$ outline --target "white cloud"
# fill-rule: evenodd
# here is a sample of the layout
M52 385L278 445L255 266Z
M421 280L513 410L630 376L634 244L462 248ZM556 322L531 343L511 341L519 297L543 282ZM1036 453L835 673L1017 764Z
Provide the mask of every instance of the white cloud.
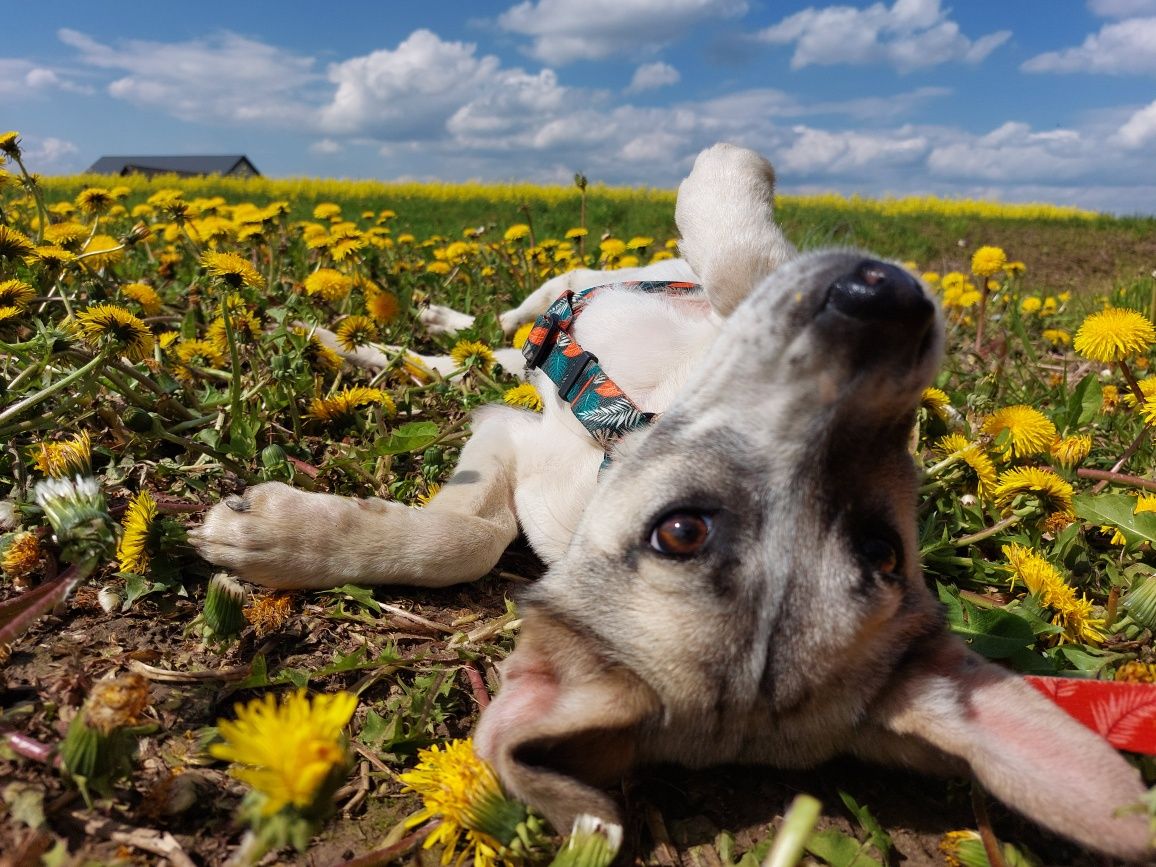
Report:
M1126 18L1150 15L1156 15L1156 0L1089 0L1088 6L1090 11L1099 17L1118 18Z
M330 138L323 138L313 143L308 147L308 151L313 154L320 155L331 155L340 153L345 149L342 143Z
M303 93L320 78L313 70L314 60L226 31L209 37L174 43L128 40L114 46L103 44L80 32L65 28L58 30L60 40L78 51L81 62L99 68L129 73L109 83L108 92L115 97L145 107L160 109L183 120L246 123L278 126L299 123L309 111Z
M76 82L56 70L34 64L28 60L13 58L0 58L0 97L13 98L27 97L48 91L57 90L86 94L92 92L92 88Z
M73 157L79 153L79 148L73 142L55 137L48 136L43 138L31 137L22 137L21 146L25 163L37 171L49 172L76 171L79 167Z
M1116 74L1156 74L1156 16L1130 19L1105 24L1098 33L1089 34L1080 46L1039 54L1022 64L1021 69L1028 72L1059 73L1082 72Z
M596 60L618 55L630 57L652 52L679 39L695 26L705 21L740 16L749 8L746 0L536 0L525 0L499 15L498 26L507 31L531 37L533 41L526 52L541 62L557 66L580 60Z
M681 80L681 76L677 69L666 63L657 61L639 66L635 71L630 85L626 89L626 93L636 93L676 84Z
M1118 131L1114 139L1123 147L1130 150L1139 148L1156 140L1156 100L1147 106L1134 112Z
M940 142L928 156L927 166L933 176L961 180L1018 183L1036 182L1052 182L1102 174L1105 163L1104 142L1075 130L1034 131L1026 123L1008 122L982 136L964 135Z
M896 0L890 7L878 2L864 9L842 5L806 8L755 34L755 40L771 44L796 45L790 66L796 69L811 65L857 65L887 63L904 72L948 62L980 63L1011 36L1010 31L997 31L972 40L962 34L958 25L948 17L949 10L940 9L940 0Z
M867 169L878 171L886 167L914 166L922 162L929 150L929 142L925 137L909 131L888 132L830 131L797 126L792 131L795 140L778 155L777 168L787 175L809 176L817 173L834 176L860 173Z

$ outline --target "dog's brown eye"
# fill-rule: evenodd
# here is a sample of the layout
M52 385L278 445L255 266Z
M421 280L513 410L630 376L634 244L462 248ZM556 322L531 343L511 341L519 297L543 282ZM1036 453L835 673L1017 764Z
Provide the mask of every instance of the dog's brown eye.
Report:
M650 545L657 552L666 556L685 557L696 554L705 544L711 535L712 523L710 516L701 513L680 511L668 514L659 521L651 532Z
M882 573L894 573L898 566L898 554L896 548L888 541L878 538L872 538L863 542L861 546L861 554L876 570Z

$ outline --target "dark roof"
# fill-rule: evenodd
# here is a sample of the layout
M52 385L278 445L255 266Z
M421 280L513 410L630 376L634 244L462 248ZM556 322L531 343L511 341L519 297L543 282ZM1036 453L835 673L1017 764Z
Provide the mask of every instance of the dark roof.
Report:
M131 174L148 174L173 173L182 175L229 174L256 175L260 174L245 155L182 155L178 156L103 156L88 169L89 173L122 175Z

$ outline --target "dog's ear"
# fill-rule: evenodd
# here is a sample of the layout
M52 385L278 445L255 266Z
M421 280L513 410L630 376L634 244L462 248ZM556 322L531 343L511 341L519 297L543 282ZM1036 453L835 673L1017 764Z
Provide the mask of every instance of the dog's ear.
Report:
M689 176L680 184L676 206L676 222L681 233L680 252L701 280L713 310L726 317L760 281L796 254L774 219L774 170L769 161L753 151L727 144L717 144L700 153Z
M474 737L478 753L492 763L507 791L534 807L561 832L568 832L576 816L587 813L612 824L621 824L617 806L603 788L617 783L634 762L638 730L659 709L655 693L630 671L598 656L593 650L591 641L546 616L527 617L515 651L502 665L503 685L482 715Z
M866 735L855 751L867 758L951 770L951 758L965 762L988 791L1032 820L1076 841L1126 859L1151 857L1147 812L1127 812L1146 792L1139 774L1103 738L1076 721L1017 676L981 658L956 638L940 638L897 676L891 689L872 715L878 728Z

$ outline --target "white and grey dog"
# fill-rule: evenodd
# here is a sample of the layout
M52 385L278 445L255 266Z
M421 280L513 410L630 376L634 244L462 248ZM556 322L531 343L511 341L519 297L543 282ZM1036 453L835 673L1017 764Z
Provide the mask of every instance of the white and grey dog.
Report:
M840 753L933 770L972 771L992 793L1037 822L1088 847L1129 859L1150 853L1146 816L1120 812L1145 794L1139 774L1104 742L1011 674L979 657L948 631L916 561L916 470L907 448L914 411L942 353L942 324L936 306L918 281L896 266L847 249L796 254L773 219L773 168L752 151L721 144L702 153L679 190L676 216L683 258L631 275L578 272L552 281L504 319L506 325L541 313L560 289L577 290L607 279L696 280L701 293L603 292L593 296L569 333L639 409L662 417L628 433L614 446L612 463L541 368L531 374L546 402L541 415L501 407L480 412L454 475L425 509L304 492L266 483L214 507L193 539L205 558L266 586L317 588L347 583L443 586L487 574L521 527L550 570L519 599L523 623L515 651L502 667L503 686L481 719L475 740L510 789L564 829L581 813L617 821L617 805L603 789L637 763L671 761L697 767L736 761L805 768Z

